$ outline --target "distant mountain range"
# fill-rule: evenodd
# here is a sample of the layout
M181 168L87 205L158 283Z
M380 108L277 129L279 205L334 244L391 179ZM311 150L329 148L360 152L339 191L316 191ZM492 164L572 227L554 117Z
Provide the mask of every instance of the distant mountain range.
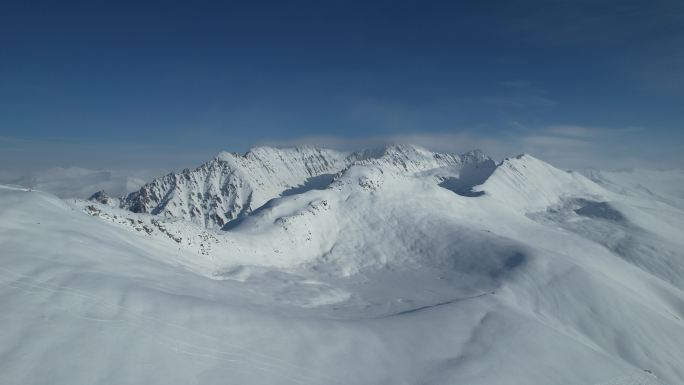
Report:
M482 178L495 167L493 160L480 151L473 151L460 155L432 152L420 147L408 145L390 145L380 148L349 153L310 147L284 148L256 147L243 154L224 152L193 170L186 169L179 173L171 173L147 183L138 190L119 199L111 199L103 190L95 194L90 199L114 204L137 213L149 213L166 217L188 220L209 228L221 228L230 221L244 216L276 197L290 195L312 189L323 189L353 166L374 166L380 169L408 174L432 170L438 183L462 170L480 169L475 176L471 171L469 177ZM461 181L465 188L477 180Z

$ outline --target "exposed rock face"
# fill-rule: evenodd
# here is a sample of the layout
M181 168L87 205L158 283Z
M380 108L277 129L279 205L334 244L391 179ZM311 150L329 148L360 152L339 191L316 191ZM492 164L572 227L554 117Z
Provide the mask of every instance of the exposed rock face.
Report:
M115 205L117 199L115 198L111 198L104 190L100 190L89 197L88 200L97 202L108 205Z
M252 211L283 192L305 183L308 179L327 173L336 173L344 167L346 155L338 152L305 147L285 150L263 147L252 149L244 155L224 152L194 170L185 169L180 173L171 173L156 179L122 199L121 206L135 212L142 212L186 219L210 228L219 228L229 221Z

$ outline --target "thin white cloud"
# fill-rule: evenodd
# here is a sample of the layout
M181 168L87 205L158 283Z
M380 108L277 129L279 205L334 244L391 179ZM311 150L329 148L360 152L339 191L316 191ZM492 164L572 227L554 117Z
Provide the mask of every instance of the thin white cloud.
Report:
M558 105L557 101L545 96L531 93L524 94L488 97L484 99L484 103L495 106L502 107L526 108L529 107L552 107Z
M254 144L258 146L287 147L304 146L308 146L328 148L343 150L350 150L357 149L361 147L375 146L383 144L384 140L379 137L362 137L358 138L330 135L313 135L300 137L277 139L265 139Z
M543 131L549 134L567 137L587 138L592 137L614 135L624 134L637 132L643 130L638 127L612 128L603 128L574 125L552 125L544 128Z
M546 128L546 131L550 134L554 134L563 136L576 137L588 137L594 135L595 130L587 127L572 125L560 125L558 126L551 126Z
M575 138L560 137L556 136L540 135L532 135L523 138L522 141L526 144L532 146L554 147L559 148L571 148L587 146L591 143L584 140Z
M301 145L332 148L343 150L357 150L389 144L412 144L427 148L434 151L443 152L461 153L476 149L482 150L494 157L499 158L518 154L510 151L512 147L502 140L473 134L465 131L460 132L438 133L406 133L394 135L361 137L352 138L337 136L310 136L277 140L268 140L259 142L259 145L266 145L278 147L291 147Z
M491 156L499 158L516 154L510 152L516 150L506 145L504 141L499 138L477 135L466 131L461 132L443 133L410 133L391 136L387 137L389 142L398 143L414 144L428 148L434 151L462 153L475 149L479 149L486 152Z

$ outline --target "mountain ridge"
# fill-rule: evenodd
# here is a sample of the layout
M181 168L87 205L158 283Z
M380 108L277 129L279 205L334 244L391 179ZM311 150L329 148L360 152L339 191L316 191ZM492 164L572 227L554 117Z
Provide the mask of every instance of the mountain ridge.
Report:
M110 203L131 211L187 220L200 224L208 228L221 228L231 221L248 214L272 199L280 196L311 189L325 188L341 173L354 166L370 165L403 173L413 173L446 168L457 169L473 164L493 165L493 160L481 151L473 150L460 155L447 153L435 153L416 145L393 144L372 149L353 152L345 152L308 146L281 148L262 146L252 148L243 154L222 152L193 170L187 168L178 173L170 173L150 181L137 190L118 199L106 199ZM93 195L94 201L103 198Z

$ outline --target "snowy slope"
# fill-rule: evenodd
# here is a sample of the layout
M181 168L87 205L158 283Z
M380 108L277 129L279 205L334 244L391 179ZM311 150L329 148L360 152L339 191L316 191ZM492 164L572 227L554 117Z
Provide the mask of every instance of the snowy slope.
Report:
M92 201L63 201L41 192L0 187L1 302L6 312L0 320L0 383L47 384L133 383L338 384L673 384L684 382L684 242L679 229L684 228L684 212L667 201L674 188L659 191L656 184L647 199L627 183L610 189L579 174L561 171L527 154L497 164L478 152L457 156L433 153L413 146L393 146L383 149L346 154L316 152L341 163L302 172L299 154L275 162L271 152L258 156L282 178L274 184L264 182L271 173L241 166L242 180L263 189L261 201L221 230L174 215L140 212ZM206 181L197 170L223 175L204 166L187 174L200 183L175 185L193 189ZM316 188L305 187L306 180L340 167Z
M577 172L560 170L546 163L527 154L524 154L514 158L508 158L499 164L491 176L482 184L475 189L490 195L495 199L504 203L509 207L528 212L533 211L538 211L557 203L565 197L574 197L599 198L603 190Z

